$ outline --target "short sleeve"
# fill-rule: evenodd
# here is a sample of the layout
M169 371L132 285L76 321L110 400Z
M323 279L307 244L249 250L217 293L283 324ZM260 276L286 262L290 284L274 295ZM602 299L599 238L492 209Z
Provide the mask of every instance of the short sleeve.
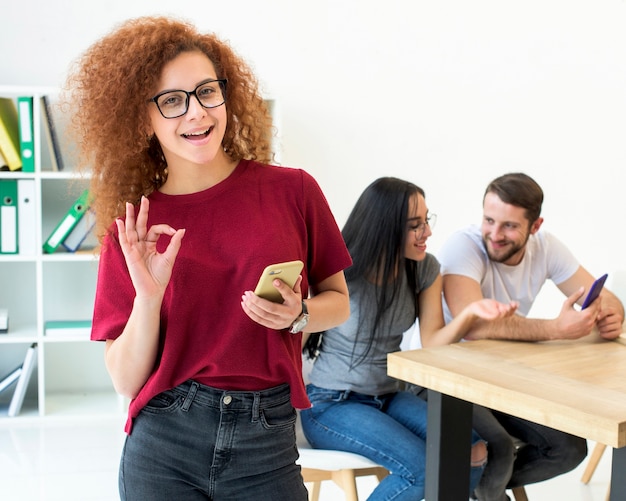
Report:
M472 227L471 229L457 231L451 235L441 248L437 256L441 265L441 275L459 275L468 277L480 283L485 273L485 253L480 240L480 233Z

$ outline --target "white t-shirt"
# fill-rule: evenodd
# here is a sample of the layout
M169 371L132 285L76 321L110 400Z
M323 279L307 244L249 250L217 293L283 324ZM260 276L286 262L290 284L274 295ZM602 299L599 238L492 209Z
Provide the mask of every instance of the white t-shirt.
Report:
M523 259L519 264L513 266L495 262L490 260L483 244L480 227L473 225L454 233L445 243L437 256L441 264L441 275L454 274L468 277L480 283L483 297L496 299L501 302L519 301L517 313L522 316L527 316L535 299L546 280L551 279L557 286L572 277L579 267L579 263L566 246L550 233L540 230L529 238ZM444 314L447 322L452 318L444 299Z

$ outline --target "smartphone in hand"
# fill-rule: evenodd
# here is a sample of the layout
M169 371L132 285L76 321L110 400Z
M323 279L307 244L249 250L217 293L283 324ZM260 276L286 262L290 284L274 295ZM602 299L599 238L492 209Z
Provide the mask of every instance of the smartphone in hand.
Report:
M606 280L609 274L605 274L595 280L590 289L582 305L581 309L587 308L600 294Z
M293 288L296 281L302 270L304 265L302 261L297 260L274 264L267 266L262 273L254 292L256 295L277 303L282 303L283 299L279 292L272 284L273 280L277 278L281 280L291 288Z

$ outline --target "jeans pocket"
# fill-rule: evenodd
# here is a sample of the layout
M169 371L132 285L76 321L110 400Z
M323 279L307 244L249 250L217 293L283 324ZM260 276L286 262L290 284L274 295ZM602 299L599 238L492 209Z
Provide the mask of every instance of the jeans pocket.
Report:
M260 411L260 419L263 427L269 430L274 430L292 428L295 424L297 415L295 410L289 401L274 406L262 408Z
M307 393L312 406L320 405L322 404L339 402L344 400L343 396L345 392L337 390L327 389L319 387L309 384L307 387Z
M168 390L153 397L142 410L154 414L160 414L172 412L180 408L185 398L171 390Z

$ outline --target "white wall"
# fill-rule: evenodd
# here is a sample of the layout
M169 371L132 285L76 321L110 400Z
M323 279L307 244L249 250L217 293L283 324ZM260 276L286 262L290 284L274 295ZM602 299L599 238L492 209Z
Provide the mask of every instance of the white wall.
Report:
M436 0L338 0L334 1L240 0L177 3L170 0L32 0L3 6L0 36L0 84L60 85L69 63L91 43L125 18L148 14L176 14L226 38L255 68L267 93L280 101L283 164L307 169L320 181L341 226L362 189L380 175L395 175L415 182L425 188L430 208L440 217L429 247L435 253L447 235L461 225L480 220L482 192L489 180L507 171L522 170L535 177L545 190L544 227L557 233L594 275L626 267L624 250L626 130L626 3L622 0ZM541 309L556 313L562 298L547 298Z

